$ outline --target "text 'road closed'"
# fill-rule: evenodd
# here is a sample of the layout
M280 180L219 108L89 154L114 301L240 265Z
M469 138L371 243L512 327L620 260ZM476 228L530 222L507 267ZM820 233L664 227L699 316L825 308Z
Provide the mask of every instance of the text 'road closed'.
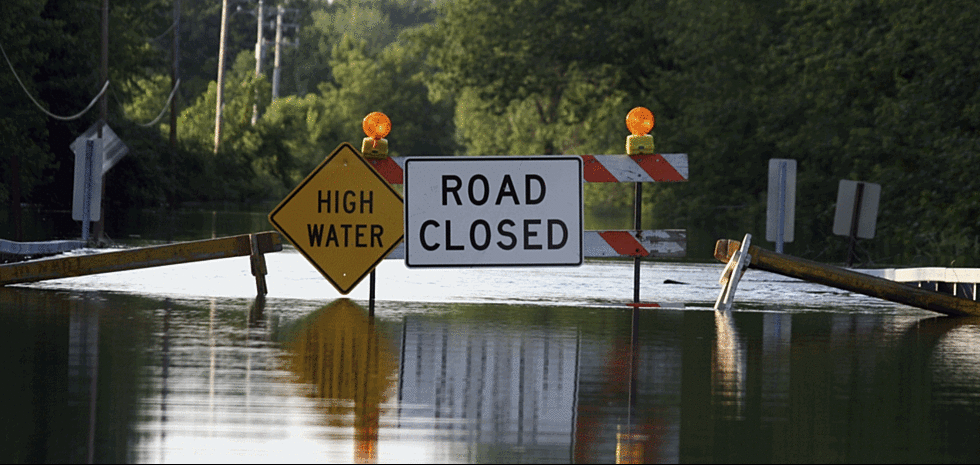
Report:
M430 158L408 158L405 167L406 264L411 267L462 266L547 266L578 265L582 263L582 165L580 157L508 157Z

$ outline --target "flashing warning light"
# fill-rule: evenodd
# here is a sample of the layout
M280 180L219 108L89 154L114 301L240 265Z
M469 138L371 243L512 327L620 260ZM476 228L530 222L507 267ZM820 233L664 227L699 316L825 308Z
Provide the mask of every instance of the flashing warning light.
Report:
M644 107L635 107L626 115L626 124L631 133L636 136L642 136L648 134L654 126L655 119L653 113L648 109Z
M372 158L386 158L388 151L388 144L385 138L389 133L391 129L391 121L384 113L378 112L372 112L363 119L362 127L364 132L367 136L362 142L362 153L365 157Z
M391 121L384 113L378 112L372 112L365 117L362 125L364 133L369 137L375 140L379 140L385 138L389 133L391 129Z

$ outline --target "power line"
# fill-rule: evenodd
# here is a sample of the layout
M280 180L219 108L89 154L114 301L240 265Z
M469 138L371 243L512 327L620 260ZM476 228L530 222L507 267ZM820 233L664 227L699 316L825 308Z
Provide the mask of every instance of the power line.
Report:
M149 123L143 124L137 123L143 127L149 127L155 125L163 116L168 109L171 101L174 97L177 90L180 84L180 79L177 79L173 88L163 108L155 119Z
M60 116L52 113L44 108L30 93L19 77L4 49L0 43L0 51L3 55L15 78L25 93L34 104L45 114L55 119L63 121L69 121L80 118L83 115L95 105L106 91L109 85L108 79L101 90L84 110L74 115L68 116Z

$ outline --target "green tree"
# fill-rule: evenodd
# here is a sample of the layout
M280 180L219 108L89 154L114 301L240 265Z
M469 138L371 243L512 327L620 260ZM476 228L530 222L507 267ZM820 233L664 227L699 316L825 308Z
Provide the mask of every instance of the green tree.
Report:
M637 43L634 39L625 45L616 41L616 28L627 22L621 18L634 5L630 2L537 1L495 2L484 0L462 0L442 3L435 24L414 34L417 46L429 50L429 61L436 69L431 84L441 93L458 95L465 99L456 112L461 121L487 121L508 129L487 131L461 123L461 141L489 148L501 147L520 153L528 149L543 154L578 153L585 151L621 151L597 130L605 128L606 112L621 112L624 117L632 102L626 82L636 83L630 71L619 66L632 61L622 53L628 54ZM656 33L648 33L646 46L656 48ZM525 142L512 147L506 139ZM493 117L508 114L504 121Z
M839 254L843 241L829 235L838 178L880 182L883 188L877 232L871 252L888 260L929 264L977 262L978 211L976 154L978 149L977 108L980 73L973 64L979 55L972 45L980 34L973 25L980 9L974 2L945 2L940 5L923 1L843 0L835 2L793 1L784 11L785 23L780 41L773 46L771 68L779 71L767 106L774 110L767 119L764 133L781 151L801 157L801 170L807 170L799 188L809 193L804 199L804 224L822 232L814 238L812 247L831 248Z

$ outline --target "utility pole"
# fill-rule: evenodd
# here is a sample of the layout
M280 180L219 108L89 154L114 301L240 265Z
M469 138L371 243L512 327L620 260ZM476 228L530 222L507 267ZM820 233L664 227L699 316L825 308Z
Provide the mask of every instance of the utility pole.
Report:
M272 101L278 99L279 94L280 72L280 65L282 34L282 21L284 12L284 8L280 5L277 8L276 31L274 64L272 88Z
M175 87L179 78L179 42L180 28L181 6L181 0L174 0L173 18L174 22L172 47L171 54L172 58L171 75L171 88ZM177 115L176 96L170 101L170 125L169 140L172 152L171 165L171 169L173 166L173 157L175 156L177 140Z
M222 0L222 9L220 33L219 58L217 77L217 87L216 110L215 125L214 148L214 152L218 153L221 137L222 116L223 98L223 87L225 60L225 51L226 33L228 17L228 0Z
M109 0L102 0L101 7L101 46L100 87L105 85L108 80L108 51L109 19ZM92 232L96 243L100 242L103 236L104 231L105 205L105 188L106 184L103 176L101 202L100 211L101 215L99 219L95 224ZM99 102L100 114L100 119L97 125L97 138L103 138L103 128L107 120L107 94L104 93L101 97ZM85 217L84 222L90 219ZM102 167L97 167L101 171Z
M172 89L176 87L179 80L179 58L180 50L179 45L181 12L182 10L181 0L174 0L173 21L174 19L172 48L171 53L172 57L171 72L171 83ZM178 122L177 105L177 95L175 94L170 102L170 114L169 141L171 150L168 169L172 179L176 179L177 137L177 126ZM168 208L172 208L176 200L175 190L171 187L166 191Z
M108 38L109 0L102 0L101 9L101 61L99 86L102 87L108 79ZM103 133L103 126L106 122L107 118L107 94L103 94L100 98L100 120L97 131L97 136L102 139Z
M256 65L256 77L261 76L261 68L263 52L263 45L264 38L263 34L264 26L264 9L263 0L258 0L257 11L257 35L255 55ZM251 124L254 126L257 122L258 116L258 90L256 90L255 101L253 104L253 112Z

